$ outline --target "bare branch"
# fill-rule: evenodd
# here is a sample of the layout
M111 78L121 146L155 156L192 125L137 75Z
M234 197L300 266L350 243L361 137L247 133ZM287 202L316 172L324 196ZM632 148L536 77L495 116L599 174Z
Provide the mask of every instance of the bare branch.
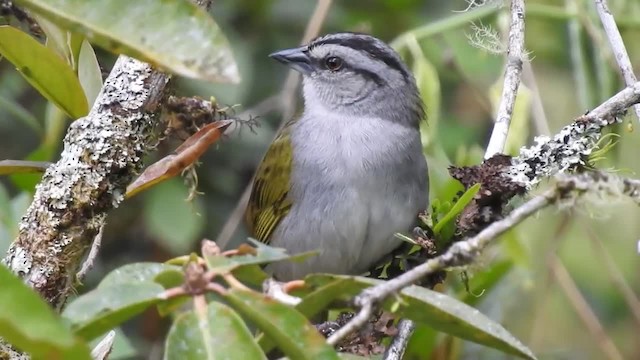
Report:
M623 358L621 354L607 334L597 317L593 312L586 300L581 294L575 283L562 263L553 253L549 266L556 280L576 311L580 318L600 349L608 359L615 360L622 360Z
M640 300L632 288L626 280L617 263L611 256L609 252L590 224L587 224L587 233L594 247L595 253L601 260L612 283L618 290L624 299L630 311L634 318L636 326L636 332L640 327ZM640 192L640 187L636 187L635 193Z
M511 20L507 52L507 61L504 76L504 82L502 91L501 100L499 105L493 130L485 155L485 160L503 151L506 141L520 80L524 58L524 49L525 11L524 0L511 0Z
M608 5L607 0L595 0L596 8L609 42L622 76L627 86L632 86L637 80L633 70L632 65L625 46L613 16L610 11ZM640 105L636 104L634 107L635 112L638 119L640 122Z

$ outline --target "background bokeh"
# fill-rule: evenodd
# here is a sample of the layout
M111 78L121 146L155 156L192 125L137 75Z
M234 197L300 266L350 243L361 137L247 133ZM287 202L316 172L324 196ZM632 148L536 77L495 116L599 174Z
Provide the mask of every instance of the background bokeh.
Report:
M469 271L474 290L474 273L490 272L499 263L502 274L486 293L473 300L480 310L497 320L542 358L573 359L615 358L617 352L625 358L640 358L640 303L634 294L640 293L638 242L640 238L640 210L627 200L593 197L571 209L547 209L510 232ZM259 116L259 128L234 133L208 151L197 170L199 195L187 202L188 187L179 179L167 182L125 202L109 216L100 257L83 290L92 288L109 270L123 264L140 261L161 261L196 250L202 237L216 239L243 194L257 165L282 120L281 92L288 70L266 57L270 52L298 44L317 3L310 0L216 0L212 13L232 43L243 81L235 86L177 78L176 94L212 97L241 116ZM479 164L492 127L492 116L499 94L505 55L479 49L471 22L459 20L468 4L464 1L407 0L335 0L320 33L348 30L370 33L395 45L418 76L428 107L429 120L423 130L433 183L431 198L436 199L446 179L447 165ZM533 137L547 128L552 134L623 87L591 0L530 0L526 2L526 44L533 71L526 74L507 150L514 155L520 146L532 143ZM4 60L0 64L0 159L39 159L55 161L69 120L63 118ZM28 205L37 176L27 175L0 178L0 254L16 235L19 218ZM611 130L617 144L596 167L635 178L640 170L638 122L631 114ZM124 328L138 356L156 358L168 325L151 311ZM617 19L635 68L640 70L640 1L610 0L610 6ZM432 358L498 358L504 355L475 345L455 343L441 336L438 344L418 343L418 347L436 347ZM490 27L500 34L508 23L508 6L472 20L476 27ZM457 271L452 271L443 290L466 296ZM180 144L175 140L161 143L156 154L149 154L149 164ZM116 57L98 49L99 60L107 73ZM227 246L239 244L247 236L242 224ZM411 31L418 35L416 43L397 37ZM484 47L501 50L485 37L480 41ZM537 100L542 100L535 116L531 115ZM419 36L424 29L434 32L428 36ZM426 329L418 334L427 339ZM482 286L472 292L480 295Z

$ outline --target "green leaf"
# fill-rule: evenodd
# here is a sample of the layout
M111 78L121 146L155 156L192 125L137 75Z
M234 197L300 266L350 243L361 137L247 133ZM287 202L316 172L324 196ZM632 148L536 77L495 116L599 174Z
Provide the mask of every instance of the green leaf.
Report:
M144 211L143 215L146 223L152 234L173 254L184 254L192 249L205 224L205 218L199 214L203 213L201 200L197 198L192 202L187 201L187 188L181 183L173 179L154 186L145 194Z
M392 297L383 302L382 306L387 310L395 313L399 316L430 325L437 330L471 341L497 349L506 353L529 359L536 359L532 352L499 324L488 318L475 309L452 297L418 286L409 286L401 291L400 298ZM355 296L368 287L384 283L384 281L361 277L333 275L310 275L304 281L310 285L320 286L325 285L339 279L347 279L350 283L350 287L341 295L345 299L349 299Z
M316 359L320 360L329 359L338 359L338 356L333 348L327 344L324 338L306 318L296 310L256 292L233 289L222 295L233 308L263 331L267 337L274 341L285 354L294 359Z
M166 271L177 271L182 275L182 268L178 266L170 265L162 263L147 262L128 264L113 270L105 276L98 286L98 288L110 287L118 284L137 283L137 282L142 283L155 281L156 277L160 274Z
M0 284L2 284L2 291L0 291L0 336L18 348L31 354L34 358L45 359L90 359L89 349L77 339L60 318L42 299L4 266L0 264Z
M17 2L61 25L82 34L93 43L111 51L128 55L172 71L180 75L220 82L239 82L238 70L227 39L213 19L203 10L187 0L135 0L21 0Z
M469 188L460 198L444 217L435 225L433 230L435 234L439 234L443 227L447 225L449 222L453 221L458 214L461 213L481 188L481 184L478 183Z
M15 28L8 26L0 26L0 54L10 61L31 85L39 91L45 98L54 103L71 117L75 119L86 115L88 111L88 106L81 86L72 68L50 49L40 43L27 34Z
M255 254L248 254L233 256L205 256L209 270L213 270L220 273L228 272L239 268L242 266L266 264L283 260L300 261L316 254L316 252L307 252L293 255L289 255L285 249L273 247L252 239L250 239L251 243L256 246L255 250Z
M255 341L240 316L229 306L216 302L212 302L207 305L207 309L201 313L190 311L180 314L174 322L169 332L165 345L164 360L177 359L192 360L208 359L212 360L259 359L266 359L265 355Z
M110 272L107 276L105 276L98 286L98 288L108 287L119 284L134 283L154 282L161 285L166 289L179 286L184 282L184 273L182 267L163 263L145 262L140 263L127 264ZM161 316L166 316L180 307L189 298L186 296L180 296L161 302L157 304L158 311Z
M89 42L85 40L82 43L78 58L78 77L82 87L89 106L93 105L103 85L102 74L101 70L94 51Z
M150 282L137 282L135 283L128 283L114 284L109 286L99 287L75 299L63 312L63 316L71 321L74 332L86 340L90 340L117 326L162 300L157 296L165 290L161 285Z

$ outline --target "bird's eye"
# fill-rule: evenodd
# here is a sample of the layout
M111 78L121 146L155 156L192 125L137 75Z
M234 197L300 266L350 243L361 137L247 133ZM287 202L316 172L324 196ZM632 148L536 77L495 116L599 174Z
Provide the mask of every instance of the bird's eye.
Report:
M343 62L341 58L333 56L330 56L325 59L326 68L332 71L337 71L341 69L343 65Z

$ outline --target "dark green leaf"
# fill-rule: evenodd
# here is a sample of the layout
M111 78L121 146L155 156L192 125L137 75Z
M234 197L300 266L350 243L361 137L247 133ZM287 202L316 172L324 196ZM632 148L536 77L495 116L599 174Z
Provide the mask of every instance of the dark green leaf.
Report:
M409 286L401 291L401 299L393 298L387 299L383 304L384 308L406 318L419 322L427 324L440 331L471 341L497 349L507 353L530 359L536 359L532 352L499 324L488 318L475 309L449 296L418 286ZM341 295L347 299L353 297L368 287L382 283L384 281L361 277L351 277L335 275L313 275L306 278L305 282L318 286L325 285L339 279L345 279L349 281L351 286Z
M241 314L256 325L269 338L275 342L286 355L294 359L339 359L333 348L327 344L324 338L320 335L312 324L298 311L288 306L266 297L261 294L250 291L233 289L222 295L224 299Z
M77 298L65 309L63 316L71 321L75 333L85 339L90 340L117 326L118 325L162 300L157 296L165 290L161 285L150 282L138 282L134 283L123 283L100 287Z
M90 41L111 51L126 54L185 76L221 82L239 82L239 76L237 67L227 40L215 22L206 12L187 0L132 0L20 0L19 3L30 9L47 17L58 24L69 28L87 37Z
M164 285L162 282L156 281L156 277L163 272L172 271L176 271L182 274L182 270L181 267L162 263L147 262L128 264L113 270L103 278L98 287L100 288L113 286L118 284L133 283L139 282L141 283L154 281Z
M32 86L36 88L45 98L54 103L74 119L86 115L88 111L88 106L81 86L73 70L69 65L50 49L46 47L27 34L15 28L8 26L0 26L0 54L10 61Z
M206 312L200 313L189 311L178 316L172 326L165 344L165 350L164 359L175 359L194 360L207 359L211 360L266 359L266 357L257 344L241 318L233 309L226 305L216 302L210 302L207 307Z
M89 349L76 338L63 322L61 318L34 292L4 266L0 264L0 284L2 284L2 291L0 291L0 336L10 343L37 358L42 359L90 359Z

